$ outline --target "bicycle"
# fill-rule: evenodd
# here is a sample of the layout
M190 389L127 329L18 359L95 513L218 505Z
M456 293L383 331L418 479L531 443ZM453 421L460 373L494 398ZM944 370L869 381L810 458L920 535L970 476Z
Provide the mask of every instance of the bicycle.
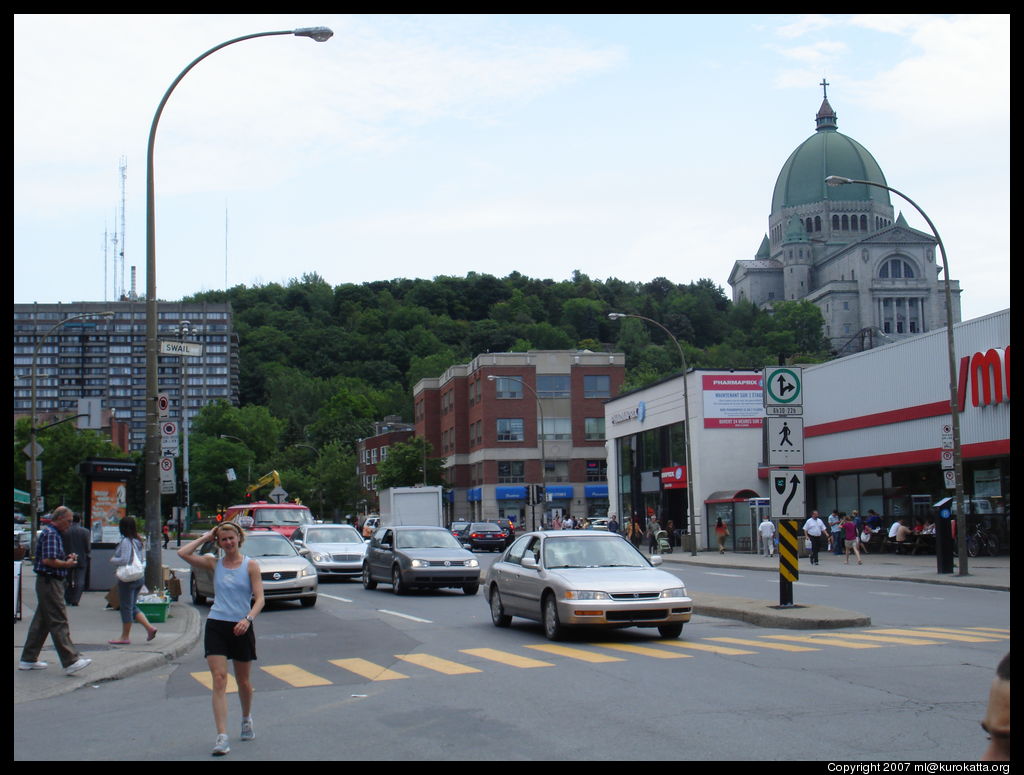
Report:
M976 557L983 552L990 556L997 556L999 549L999 539L995 534L980 524L967 536L966 543L967 555L971 557Z

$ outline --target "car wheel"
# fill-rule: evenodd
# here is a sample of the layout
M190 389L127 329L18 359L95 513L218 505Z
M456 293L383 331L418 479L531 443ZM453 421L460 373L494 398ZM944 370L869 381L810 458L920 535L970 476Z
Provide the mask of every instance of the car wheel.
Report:
M207 605L207 598L199 593L195 577L195 573L193 570L190 586L190 591L193 603L197 605Z
M309 608L315 606L318 597L314 596L312 597L308 597L300 598L300 600L302 607Z
M681 635L683 628L683 623L675 623L664 625L658 627L658 631L662 637L668 639L677 638Z
M491 588L489 601L492 623L497 627L509 627L513 618L509 615L505 614L500 598L500 594L496 586Z
M394 594L399 595L405 594L407 590L403 580L400 568L396 565L393 569L392 574L392 590Z
M362 583L365 589L370 590L376 589L378 583L371 577L369 565L364 563L362 571Z
M550 640L554 641L562 639L563 634L563 628L560 623L557 608L557 604L554 595L550 593L544 598L543 609L543 623L545 636Z
M477 594L479 589L479 584L469 584L463 586L463 590L466 595L472 596Z

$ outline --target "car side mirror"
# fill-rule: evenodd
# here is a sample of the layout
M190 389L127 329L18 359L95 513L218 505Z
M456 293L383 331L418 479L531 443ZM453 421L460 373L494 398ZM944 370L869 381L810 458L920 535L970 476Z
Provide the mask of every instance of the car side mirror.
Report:
M657 567L663 563L663 558L659 555L652 555L650 558L651 565Z
M540 568L536 558L528 555L529 556L524 556L521 563L523 568L534 569Z
M302 556L308 558L311 554L311 550L305 547L298 548L298 553Z

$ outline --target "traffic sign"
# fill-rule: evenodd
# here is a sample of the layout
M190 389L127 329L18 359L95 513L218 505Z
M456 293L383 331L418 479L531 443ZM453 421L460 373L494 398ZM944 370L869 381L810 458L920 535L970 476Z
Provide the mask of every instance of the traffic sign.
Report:
M168 394L162 393L157 396L158 417L162 420L166 419L169 415L170 402Z
M944 449L941 453L941 469L954 469L954 455L953 451Z
M269 498L275 503L279 504L284 503L288 495L287 491L280 487L276 487L270 491Z
M804 440L803 421L802 417L778 417L770 416L766 418L765 427L767 462L768 466L802 466L804 462Z
M771 516L776 519L801 518L805 515L805 485L804 472L800 469L773 469L770 473L769 483L771 507Z
M765 406L795 406L802 405L802 367L766 367L764 374L764 388Z
M160 458L159 464L161 481L173 481L175 477L175 466L173 457L165 457Z
M956 478L955 469L943 469L944 485L946 489L955 489L956 485Z
M199 343L184 342L178 341L160 340L160 353L168 355L178 355L194 357L201 357L203 353L203 345Z
M163 437L178 437L178 425L177 421L172 421L169 420L161 422L161 433Z

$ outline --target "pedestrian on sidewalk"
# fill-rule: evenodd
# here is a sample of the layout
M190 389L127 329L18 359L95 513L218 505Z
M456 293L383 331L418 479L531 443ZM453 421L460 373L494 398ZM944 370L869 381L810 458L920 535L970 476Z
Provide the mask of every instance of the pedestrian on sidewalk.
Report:
M727 526L723 522L721 518L718 518L716 524L715 530L718 543L719 553L724 555L725 549L726 539L730 534Z
M65 589L65 604L73 606L78 606L85 588L87 575L91 559L91 533L81 525L81 514L73 514L73 524L62 537L66 552L77 556L76 566L68 571Z
M62 536L72 524L73 514L69 508L61 506L53 511L50 524L45 526L39 535L33 567L36 578L36 610L29 628L19 664L19 670L36 670L48 668L48 663L39 661L38 657L48 634L61 660L65 674L70 675L88 666L92 660L81 656L71 640L64 599L65 581L69 569L77 566L77 555L65 553Z
M763 553L766 556L770 558L774 555L774 546L775 526L767 513L758 527Z
M828 523L830 531L832 553L837 556L842 555L844 546L844 538L842 524L842 518L837 509L833 509L828 518Z
M827 539L826 524L820 518L819 511L813 510L811 517L804 523L804 533L810 542L810 561L813 566L819 564L819 554L821 542Z
M120 613L122 625L120 637L107 642L112 645L130 645L130 633L133 621L143 626L147 633L147 642L153 640L157 633L157 628L153 627L143 612L138 608L137 601L145 582L145 572L141 578L132 581L117 580ZM122 539L110 560L111 564L118 567L130 564L134 557L138 557L145 571L146 559L143 542L138 535L136 519L130 515L120 519L119 529Z
M851 549L856 556L858 565L862 564L859 547L860 541L856 524L849 515L844 512L841 514L842 518L842 524L845 547L845 564L849 564L849 558Z
M212 705L217 734L212 756L222 756L230 751L226 730L228 659L232 661L242 711L241 740L246 741L256 739L251 712L253 695L251 679L252 662L256 660L255 637L253 622L264 606L264 593L258 563L240 552L246 536L235 523L222 523L177 551L178 555L192 566L204 568L214 574L214 602L207 619L204 642L206 656L213 683ZM195 555L196 548L209 541L214 541L223 555L219 561L214 554Z
M651 514L649 518L647 531L648 541L648 546L649 554L653 554L658 548L658 542L657 535L662 529L656 515Z

